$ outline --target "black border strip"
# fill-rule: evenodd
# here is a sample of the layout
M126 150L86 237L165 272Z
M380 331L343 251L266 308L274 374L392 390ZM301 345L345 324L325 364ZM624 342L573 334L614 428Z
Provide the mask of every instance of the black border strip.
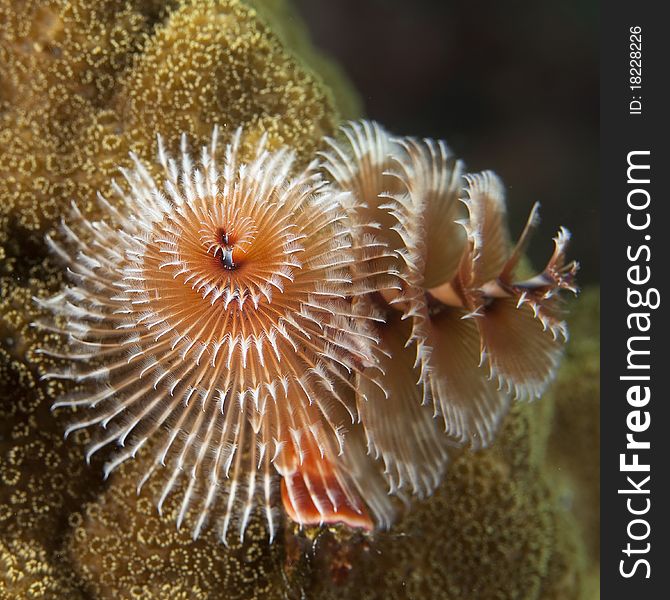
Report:
M670 199L670 97L666 82L670 76L670 29L662 13L663 2L625 1L601 2L601 188L602 240L601 291L601 385L602 393L601 416L601 598L668 598L670 487L670 401L667 390L670 368L666 303L670 302L668 287L670 260L667 241L670 236L666 207ZM641 300L655 305L657 289L661 305L656 309L632 306ZM641 89L631 89L633 78L641 67ZM637 60L637 37L641 37L641 66L631 61ZM650 168L629 168L629 162ZM635 462L649 470L635 470ZM639 330L650 323L649 332ZM629 315L647 313L647 317Z

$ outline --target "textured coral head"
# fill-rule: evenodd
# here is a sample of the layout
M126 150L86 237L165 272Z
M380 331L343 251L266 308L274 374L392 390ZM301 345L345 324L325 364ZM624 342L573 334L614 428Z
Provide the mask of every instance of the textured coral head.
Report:
M216 129L210 146L203 149L200 164L194 169L183 137L180 161L169 158L159 138L159 160L164 180L161 186L134 156L134 170L122 170L127 186L115 186L118 200L114 205L101 198L105 220L90 222L75 207L72 227L63 223L64 245L48 240L55 252L69 265L72 283L63 293L40 303L67 320L66 326L45 325L69 338L68 353L54 353L68 362L66 368L45 375L80 382L85 391L64 396L55 405L84 408L68 431L98 425L99 433L87 456L114 442L121 447L105 467L106 474L146 445L151 448L145 480L155 472L163 473L165 483L159 506L183 474L187 474L179 522L194 510L196 535L210 513L223 512L221 532L224 539L232 518L238 518L242 532L260 490L272 536L275 529L274 501L276 473L284 476L284 498L290 513L302 523L336 520L372 525L339 458L344 445L344 426L358 421L352 374L374 378L376 340L368 323L376 317L364 304L351 302L359 288L352 273L352 231L340 207L341 198L310 168L293 176L293 154L285 150L269 152L262 140L249 164L238 160L241 133L238 129L219 166ZM306 486L313 495L307 501L301 491ZM227 497L218 486L227 479Z

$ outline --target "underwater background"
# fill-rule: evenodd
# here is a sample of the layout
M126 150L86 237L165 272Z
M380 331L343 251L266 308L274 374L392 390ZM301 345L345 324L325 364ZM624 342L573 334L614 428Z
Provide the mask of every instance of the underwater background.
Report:
M599 236L597 219L598 135L598 15L595 1L497 3L297 0L118 1L0 1L0 598L300 598L589 599L598 597L599 516ZM29 325L43 315L30 298L57 292L64 280L43 241L72 201L92 205L97 189L105 193L118 165L127 165L130 148L149 161L155 154L155 132L172 139L183 131L199 141L206 140L215 121L270 134L271 143L296 145L304 162L319 146L322 135L333 135L342 120L362 116L378 120L394 133L445 139L471 170L493 168L506 182L512 232L518 233L534 200L541 201L543 221L530 250L530 260L539 266L552 250L547 242L561 223L574 233L570 257L580 260L583 294L569 305L571 337L558 378L541 401L513 406L492 449L455 454L443 484L433 497L419 502L389 531L367 538L338 529L305 535L287 524L279 539L269 546L261 518L252 521L246 542L223 547L212 530L193 543L189 531L174 529L175 498L159 517L148 490L138 498L135 489L140 467L133 461L103 482L101 461L83 462L86 431L62 440L67 414L53 416L49 408L59 385L38 380L44 359L35 352L40 337Z
M548 250L542 246L560 223L575 233L571 245L571 255L581 261L581 284L599 280L598 170L599 166L599 5L594 0L499 2L369 0L365 1L295 0L315 45L337 61L353 83L367 118L376 119L396 134L443 138L472 171L489 168L499 173L508 187L510 223L520 229L533 202L542 202L542 220L531 251L540 263Z

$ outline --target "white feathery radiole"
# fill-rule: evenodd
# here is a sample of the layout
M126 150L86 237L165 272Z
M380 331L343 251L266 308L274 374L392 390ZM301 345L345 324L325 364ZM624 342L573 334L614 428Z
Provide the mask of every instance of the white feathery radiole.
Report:
M524 281L515 274L540 215L536 204L518 241L513 245L508 232L504 183L491 171L471 175L443 141L393 137L376 122L345 123L338 139L324 138L323 151L303 170L288 147L270 150L264 135L247 162L240 159L243 131L237 128L222 152L218 147L218 127L196 161L191 160L186 135L181 136L179 156L173 158L158 135L158 165L150 169L131 153L132 168L120 170L123 182L113 182L114 202L98 194L100 220L89 220L75 204L57 236L46 236L47 247L65 266L70 282L58 295L35 301L56 317L35 324L63 338L57 349L42 348L60 366L43 377L77 384L52 406L77 408L77 420L66 429L66 435L87 427L95 432L85 460L113 445L103 470L105 478L127 460L141 456L144 467L137 493L151 477L161 482L157 509L178 489L177 526L190 525L195 538L211 520L224 541L234 528L242 537L257 506L265 517L271 541L277 533L281 511L301 526L339 523L366 530L390 526L398 513L398 502L430 495L442 480L452 445L489 446L512 400L539 398L555 375L568 334L563 315L561 291L575 292L576 263L564 259L570 233L562 227L554 239L554 252L542 272Z
M376 313L353 301L362 277L353 273L352 228L341 207L341 198L313 168L294 174L294 154L288 150L269 151L263 138L249 164L239 161L242 130L238 129L226 148L223 166L217 163L217 128L196 166L189 157L186 138L182 136L180 160L170 157L160 136L157 144L163 184L132 154L133 169L121 170L125 184L113 186L118 197L114 205L100 195L101 221L90 221L74 206L70 222L61 224L61 242L48 238L48 244L67 267L72 283L59 295L37 303L66 320L62 329L52 323L45 326L67 337L68 351L45 351L64 361L63 368L43 375L87 385L89 392L57 399L55 406L84 408L67 432L97 426L98 435L87 452L87 459L108 445L118 446L104 467L105 477L146 445L154 455L138 488L151 476L160 474L164 483L158 507L179 484L185 489L177 524L193 512L197 536L210 515L220 513L219 526L223 540L236 519L242 534L260 493L272 538L276 530L276 474L296 485L305 464L314 462L306 484L354 505L359 521L372 524L356 495L356 487L337 458L341 453L342 421L358 422L352 373L371 379L377 377L377 338L371 326ZM310 522L309 507L296 493L290 504L301 522ZM320 506L321 520L328 520L333 508ZM385 252L368 248L371 261ZM346 521L346 510L337 515Z
M359 403L370 452L383 460L391 490L406 488L421 496L430 492L439 481L447 459L444 434L437 432L437 416L450 441L478 448L490 445L513 396L522 399L539 397L553 377L560 355L562 333L568 331L560 317L559 289L577 290L572 283L577 264L564 265L565 235L559 234L557 249L542 275L523 283L515 282L514 271L539 216L536 206L516 247L512 249L507 231L504 186L492 172L470 175L442 141L394 138L375 122L346 123L339 141L327 140L328 150L323 153L323 168L343 191L350 191L357 198L347 209L353 221L363 227L374 222L374 235L394 251L395 257L387 259L386 270L395 274L397 286L379 287L375 302L384 324L377 327L383 346L391 356L387 364L382 360L388 399L377 398L360 384L368 401ZM516 302L514 312L506 308Z

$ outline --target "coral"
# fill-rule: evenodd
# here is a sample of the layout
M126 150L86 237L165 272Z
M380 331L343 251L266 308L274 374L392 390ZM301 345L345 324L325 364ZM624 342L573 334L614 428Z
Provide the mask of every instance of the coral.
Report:
M74 199L88 214L95 212L95 191L109 195L109 184L118 166L129 166L128 149L149 161L156 153L155 132L171 142L184 130L198 146L208 137L215 122L228 129L242 125L251 132L269 131L269 145L297 144L302 162L314 152L321 136L334 134L340 111L352 117L357 105L341 82L335 95L281 42L294 43L300 37L290 25L275 25L286 13L281 3L257 0L258 11L280 31L281 39L272 33L251 7L235 0L205 0L198 2L47 0L0 0L0 478L0 598L97 598L212 598L295 597L576 598L597 569L592 560L597 520L594 486L597 464L582 460L594 449L596 347L585 338L593 336L591 302L575 305L573 338L556 389L556 419L551 430L553 407L550 397L530 406L517 406L505 420L501 436L492 449L456 457L440 490L389 533L343 540L341 530L315 539L316 553L301 556L306 534L289 531L269 547L257 516L252 517L246 544L221 545L212 533L192 543L189 529L174 530L174 514L180 498L169 499L162 516L156 514L148 492L136 498L134 464L103 483L100 463L87 467L81 456L86 437L62 441L63 419L50 413L49 405L60 386L37 381L37 370L51 367L49 359L34 354L38 334L29 325L43 314L30 298L56 292L64 281L48 257L43 239ZM555 481L548 466L563 465L561 479ZM308 55L302 40L298 54Z
M300 148L301 159L311 154L322 135L333 132L339 117L330 94L317 77L303 67L256 16L254 9L238 1L185 2L167 17L165 9L156 10L154 3L83 2L5 3L0 8L0 22L4 23L0 40L1 85L0 138L4 150L0 159L0 224L6 233L10 226L37 232L26 239L38 246L44 232L72 199L90 206L97 190L106 193L119 165L129 165L127 153L133 147L144 159L156 156L155 134L160 132L170 141L184 131L197 140L196 147L208 137L215 122L229 128L244 124L249 131L268 131L272 143L292 143Z
M543 425L545 407L519 405L512 410L493 449L474 453L464 453L451 462L444 483L430 499L416 505L401 522L388 533L379 535L362 554L352 559L353 567L345 584L335 587L316 577L308 577L314 584L308 597L329 598L349 598L355 589L359 598L442 598L446 599L493 598L537 598L555 543L556 531L549 491L535 457ZM317 564L329 561L317 554Z
M118 5L112 1L98 4L57 2L3 2L0 19L3 24L0 44L3 68L0 78L3 92L0 125L4 150L0 162L3 230L12 223L28 230L42 229L58 216L69 198L92 191L76 174L81 172L87 149L80 136L97 118L96 113L110 102L118 78L128 67L142 43L142 35L147 27L146 19L128 4L117 12ZM32 236L32 241L38 244L39 236Z
M267 132L272 144L284 144L299 147L302 159L311 155L319 138L334 128L337 118L330 96L311 73L300 68L270 31L255 18L255 11L239 2L188 2L171 15L166 27L160 28L150 41L125 82L124 89L114 104L122 118L126 137L141 144L147 159L155 155L155 144L146 145L147 132L161 132L166 139L174 139L184 131L197 140L196 147L208 139L213 125L218 122L230 132L238 126L244 126L246 131Z
M65 569L55 568L50 559L49 553L38 542L16 539L6 543L0 540L0 600L11 600L25 598L36 599L67 598L71 600L77 600L85 598L79 587L72 574Z
M228 545L224 546L214 529L208 529L194 542L190 528L175 529L174 521L181 505L177 496L168 498L159 516L151 497L160 493L160 486L151 480L138 498L136 490L137 480L141 475L141 461L132 461L115 474L110 488L99 498L71 517L72 530L67 545L77 573L87 590L94 598L201 599L224 598L230 599L283 598L285 590L281 567L283 556L281 544L268 544L267 534L262 515L252 518L246 532L245 543L241 544L238 536L230 536Z
M326 92L332 93L335 104L338 108L342 119L355 119L362 113L362 101L352 89L345 73L338 63L334 62L311 44L308 30L300 17L293 9L290 2L283 0L248 0L257 9L260 16L270 27L273 32L282 40L283 44L313 71L318 74L327 84Z
M462 452L452 461L444 483L432 498L421 502L389 532L366 537L335 528L325 532L294 532L290 529L270 547L266 544L260 518L253 519L249 531L250 539L242 546L232 537L229 549L220 544L211 530L193 543L188 528L176 532L172 524L179 507L179 494L167 502L162 516L156 515L151 498L161 492L154 482L137 497L135 482L143 467L141 459L123 466L101 496L71 518L72 528L66 545L77 573L94 597L180 597L186 585L195 598L254 597L358 598L515 599L554 599L571 598L588 600L586 580L597 565L588 545L598 523L580 516L580 511L571 511L553 485L557 465L576 455L566 445L559 451L554 444L581 427L593 427L598 394L591 394L595 359L593 339L597 339L597 290L587 292L570 319L574 341L555 387L541 403L516 405L506 419L494 447L474 453ZM597 516L593 485L579 479L576 463L561 489L582 490L583 506ZM569 382L582 404L589 406L564 423L558 416L569 407L562 394ZM598 441L591 438L590 450ZM250 584L240 592L242 582Z
M575 310L571 322L574 333L571 342L567 347L565 365L560 371L552 393L556 403L553 419L553 430L548 442L548 461L557 468L551 470L553 477L552 486L558 495L563 512L576 517L582 549L587 560L586 587L598 590L600 545L600 414L599 391L600 372L599 289L591 288L584 291L579 302L579 310Z
M62 421L49 412L50 401L62 391L57 384L36 381L37 369L48 369L52 361L35 353L37 334L29 325L44 313L30 298L46 296L62 287L62 276L47 256L43 235L67 212L71 200L92 211L96 190L107 191L118 166L129 165L128 150L133 147L143 156L155 156L156 133L161 132L171 141L184 130L196 140L216 122L224 126L246 124L257 132L269 130L271 143L300 140L300 159L304 161L322 135L334 132L339 116L328 88L287 50L250 7L238 1L170 2L130 0L126 2L72 0L35 1L1 0L0 5L0 343L0 429L0 510L3 570L0 592L13 598L28 597L42 585L46 597L77 597L68 586L74 571L60 548L64 532L72 527L67 517L103 489L99 463L88 468L81 458L85 436L64 442ZM339 82L340 98L346 95L346 84Z
M444 483L431 498L418 504L388 533L381 533L364 545L351 545L344 553L349 572L338 584L322 576L344 551L327 544L322 552L318 548L304 567L307 597L330 598L357 598L528 599L590 598L597 578L598 492L598 430L598 290L589 290L573 307L569 323L574 335L557 381L540 403L513 406L493 447L476 453L463 452L451 462ZM555 479L559 465L569 465L558 488ZM575 499L567 504L566 494Z
M172 14L167 8L177 2L88 2L83 0L43 2L1 0L0 5L0 240L2 288L0 319L0 333L12 341L11 353L20 358L27 356L36 336L27 327L39 314L29 299L60 288L62 276L45 257L44 235L67 211L71 200L88 211L95 210L95 192L110 193L110 181L118 174L118 166L129 166L128 150L133 146L141 156L155 157L157 132L172 142L181 132L191 133L198 148L200 136L209 136L215 121L223 126L248 124L258 132L267 128L272 142L300 139L300 158L304 161L322 135L333 132L340 117L325 86L286 50L249 7L238 1L187 2Z
M61 435L62 424L49 412L49 401L44 391L36 383L30 369L3 350L0 350L0 532L0 597L17 598L50 598L59 597L76 598L79 585L66 561L59 558L62 547L62 537L69 527L68 513L92 497L100 478L82 463L79 448L72 444L66 444Z

